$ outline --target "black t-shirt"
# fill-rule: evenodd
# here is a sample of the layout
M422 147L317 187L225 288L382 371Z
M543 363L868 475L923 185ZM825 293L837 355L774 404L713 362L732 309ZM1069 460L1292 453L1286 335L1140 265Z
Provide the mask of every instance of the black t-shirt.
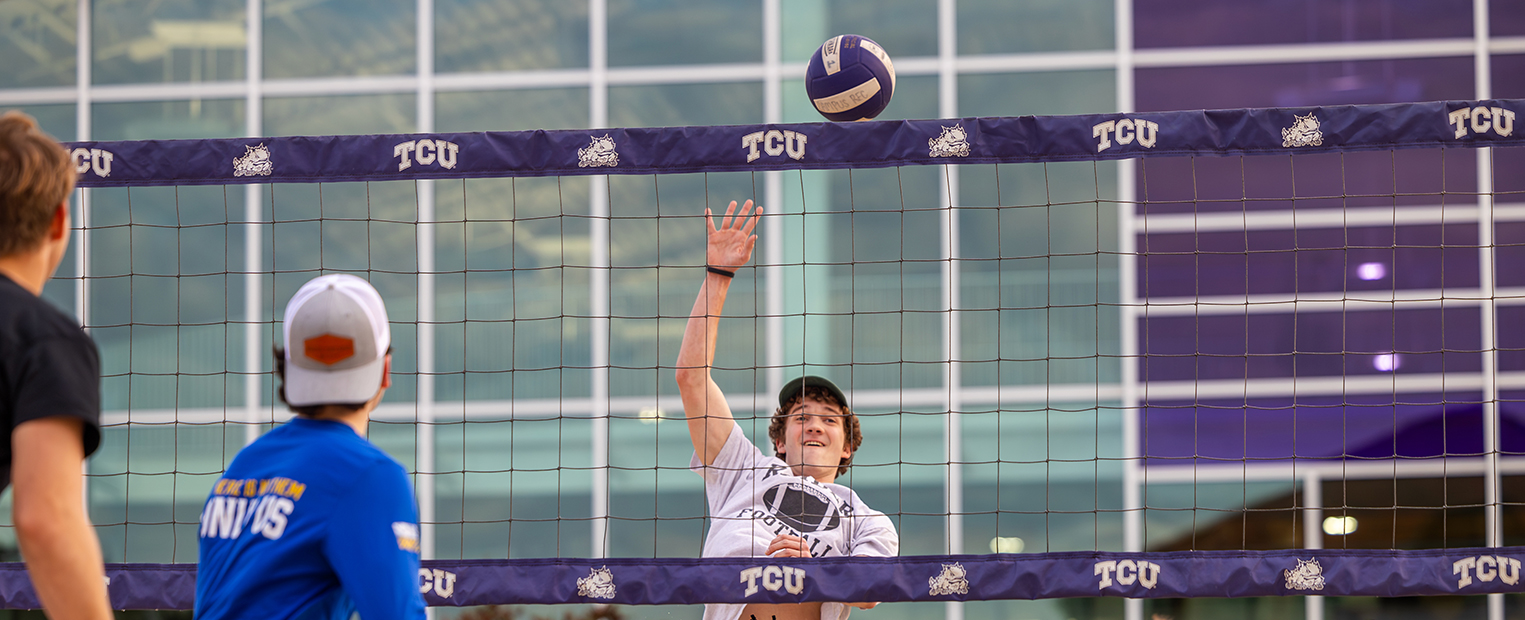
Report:
M76 417L83 421L83 450L87 457L100 445L100 365L98 351L92 339L69 317L0 273L0 469L0 491L10 485L13 428L27 421L54 416Z

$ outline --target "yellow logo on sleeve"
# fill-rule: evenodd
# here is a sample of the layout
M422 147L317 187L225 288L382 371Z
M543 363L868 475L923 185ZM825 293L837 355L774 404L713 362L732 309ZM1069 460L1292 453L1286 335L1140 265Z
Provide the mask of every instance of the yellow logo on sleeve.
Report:
M417 553L419 552L419 529L418 525L408 522L393 522L392 528L397 539L398 547L402 550Z

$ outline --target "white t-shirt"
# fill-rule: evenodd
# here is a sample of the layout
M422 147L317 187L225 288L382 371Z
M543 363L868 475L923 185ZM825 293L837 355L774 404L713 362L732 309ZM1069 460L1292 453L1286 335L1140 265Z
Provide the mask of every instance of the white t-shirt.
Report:
M703 476L712 522L701 554L705 557L764 557L771 541L780 533L804 537L813 557L864 556L890 557L898 555L899 539L892 521L882 513L869 508L850 488L836 484L823 484L810 477L795 476L784 460L764 454L748 441L740 426L735 423L726 443L709 467L703 466L696 453L689 466ZM703 620L737 620L746 604L707 604ZM823 603L821 620L844 620L853 608L841 603Z

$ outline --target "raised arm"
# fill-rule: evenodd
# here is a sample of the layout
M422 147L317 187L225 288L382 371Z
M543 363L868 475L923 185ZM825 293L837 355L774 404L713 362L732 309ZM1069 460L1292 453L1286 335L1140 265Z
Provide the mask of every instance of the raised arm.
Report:
M692 442L701 463L711 465L733 429L733 417L721 391L711 378L718 324L732 277L707 271L685 329L678 356L676 376ZM705 209L707 234L707 262L709 267L733 273L749 261L757 238L752 233L762 212L760 207L754 210L752 201L747 200L738 215L736 202L732 201L717 227L709 209Z

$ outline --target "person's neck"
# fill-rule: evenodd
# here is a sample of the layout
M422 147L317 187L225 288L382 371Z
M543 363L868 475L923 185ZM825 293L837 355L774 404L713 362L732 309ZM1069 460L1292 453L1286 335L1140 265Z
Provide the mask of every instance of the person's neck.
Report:
M818 483L825 484L832 484L836 476L836 472L835 468L828 470L819 471L813 474L810 471L811 468L803 464L796 465L791 468L796 476L814 478Z
M45 284L52 274L47 261L46 253L42 251L29 251L0 256L0 272L34 295L40 296Z
M364 408L353 411L346 411L342 409L331 407L326 407L316 415L309 418L314 420L338 422L347 425L361 437L367 437L368 429L370 408Z

